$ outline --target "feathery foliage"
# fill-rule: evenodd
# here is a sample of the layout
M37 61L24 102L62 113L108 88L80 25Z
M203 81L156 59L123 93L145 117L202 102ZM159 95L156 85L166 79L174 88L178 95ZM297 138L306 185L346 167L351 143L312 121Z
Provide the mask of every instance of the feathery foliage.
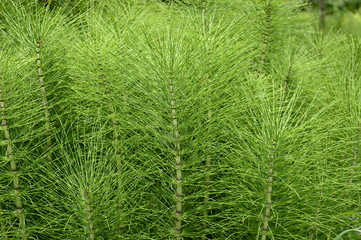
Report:
M360 219L360 177L361 112L360 43L358 39L334 33L320 33L312 27L312 18L300 9L303 5L298 1L269 0L223 1L205 0L193 1L52 1L4 1L0 3L1 33L0 70L1 143L0 148L0 239L176 239L261 239L357 239Z

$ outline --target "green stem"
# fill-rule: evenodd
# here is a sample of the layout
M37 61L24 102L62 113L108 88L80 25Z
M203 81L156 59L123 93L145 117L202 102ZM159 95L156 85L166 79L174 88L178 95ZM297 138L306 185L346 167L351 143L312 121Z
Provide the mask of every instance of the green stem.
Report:
M271 16L272 18L271 11L271 0L267 0L266 11L266 20L265 27L266 27L264 36L263 37L263 47L261 51L261 70L264 66L266 61L267 54L269 50L269 46L271 30Z
M52 154L51 149L52 145L51 130L51 120L48 100L47 97L47 92L44 79L43 66L42 62L41 49L43 45L42 41L38 40L36 43L36 56L37 74L39 81L41 94L42 96L42 103L44 110L45 121L45 125L47 140L46 146L48 159L50 162L52 159Z
M182 229L183 205L183 200L184 196L183 191L183 161L181 155L180 136L178 120L177 111L176 99L175 92L175 86L174 81L173 70L171 70L169 74L169 82L170 102L171 112L172 126L173 142L175 163L176 177L176 198L175 221L175 230L174 228L175 239L179 240L182 239Z
M18 217L19 221L19 230L17 238L23 240L27 240L26 234L26 230L25 217L23 209L23 205L22 201L19 174L16 161L15 154L11 137L9 126L7 121L6 108L4 97L4 86L0 86L0 107L2 111L2 128L7 145L7 149L6 154L10 164L10 169L12 173L13 183L13 189L14 201L16 209L15 211Z
M122 155L120 145L120 140L119 125L117 121L116 115L116 109L114 105L110 99L111 94L108 80L104 70L104 66L100 49L97 50L98 60L98 69L99 73L98 77L101 82L104 85L106 97L109 98L108 107L108 111L111 120L113 137L112 142L117 169L117 173L121 173L123 169ZM123 208L123 200L122 196L123 192L122 182L120 178L118 178L118 192L120 192L119 197L119 208L121 212ZM124 231L122 226L122 222L120 222L120 227L119 232L121 235Z
M84 195L84 199L87 217L87 222L89 229L89 240L95 240L95 234L94 227L93 214L92 203L91 205L90 195L88 190L84 190L83 195Z
M118 171L120 171L122 167L121 158L121 150L119 146L120 141L119 140L120 135L119 134L119 130L118 123L116 117L116 109L110 98L111 93L110 92L109 81L108 83L107 77L105 73L102 59L100 50L98 49L97 53L98 57L98 77L100 81L104 86L105 92L105 97L109 99L108 106L108 113L109 113L112 124L113 140L112 142L114 151L117 161Z
M276 143L277 142L273 141L270 156L270 163L268 173L268 178L266 194L266 206L264 216L263 226L262 231L262 235L261 240L266 240L269 229L269 223L271 216L272 201L273 187L273 177L275 160L276 148Z

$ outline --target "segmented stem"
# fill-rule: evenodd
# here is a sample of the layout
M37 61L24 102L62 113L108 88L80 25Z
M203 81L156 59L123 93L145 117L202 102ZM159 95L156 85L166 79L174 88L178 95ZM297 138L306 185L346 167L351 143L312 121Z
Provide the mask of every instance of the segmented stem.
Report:
M89 240L94 240L95 238L94 224L93 217L93 211L90 196L90 194L88 190L84 190L83 194L84 198L85 208L87 216L87 222L89 229Z
M13 183L13 189L14 201L16 209L15 211L18 217L19 221L19 230L17 238L23 240L27 239L26 234L26 229L25 218L22 201L19 175L19 171L17 167L16 159L12 141L6 113L6 108L4 96L4 86L0 84L0 107L2 112L1 117L2 115L2 128L7 145L7 149L6 154L10 164L10 169L12 173Z
M271 22L272 18L271 5L271 0L267 0L266 11L266 19L265 28L266 26L265 33L263 39L263 46L261 54L261 68L263 68L265 63L267 54L269 50L269 46L271 31Z
M46 144L48 160L52 160L52 153L51 149L52 145L51 130L51 118L47 96L47 92L44 79L43 66L42 62L41 49L43 45L43 44L39 39L36 43L36 56L37 74L39 81L41 94L42 96L42 103L44 110L45 122L45 126L47 138L47 142Z
M169 86L170 102L172 125L172 132L174 140L173 143L175 161L176 179L176 198L175 221L175 230L174 228L175 239L182 239L182 228L183 206L183 200L184 196L183 191L183 161L181 155L180 136L178 120L177 111L175 88L173 70L169 71Z
M120 142L119 125L117 121L116 114L116 109L110 98L109 98L108 105L108 112L110 116L112 126L112 130L113 136L112 143L114 151L114 155L116 160L117 168L117 172L120 174L123 168L121 149L120 146ZM107 75L105 73L104 67L102 63L103 62L102 57L102 55L100 49L97 50L98 60L98 71L99 69L98 77L100 81L104 84L106 98L107 97L110 97L111 92L110 91L109 83L107 79ZM118 178L118 192L122 192L122 183L120 178ZM123 198L119 196L119 207L121 211L123 207ZM123 231L122 226L121 226L118 233L122 234L124 230ZM118 195L121 196L121 194Z
M262 240L266 240L267 235L269 230L269 221L271 217L272 200L273 188L273 180L274 168L275 160L276 148L276 144L275 139L272 144L272 146L270 156L270 163L268 173L268 179L266 195L266 205L265 209L263 225L262 232Z
M119 146L120 141L119 140L120 135L119 134L119 130L118 123L116 119L116 109L114 105L110 99L109 98L108 106L108 110L111 120L112 124L113 140L113 147L114 151L117 161L118 170L120 171L122 167L121 158L121 150ZM98 62L99 60L98 67L99 73L98 77L99 79L104 85L106 97L110 97L110 89L104 69L104 67L102 63L102 59L100 50L98 49L97 53L98 55Z

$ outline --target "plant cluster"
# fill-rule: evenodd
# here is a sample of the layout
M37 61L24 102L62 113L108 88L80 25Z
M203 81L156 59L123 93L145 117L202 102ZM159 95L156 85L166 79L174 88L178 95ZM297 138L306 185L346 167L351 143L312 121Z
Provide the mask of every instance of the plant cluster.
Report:
M0 162L0 239L45 239L127 239L173 239L178 240L205 239L277 239L318 240L338 238L358 240L361 215L361 71L360 43L358 39L333 33L324 34L312 27L313 18L300 10L302 1L266 0L219 1L197 0L190 5L140 1L80 1L73 5L57 6L51 1L44 5L31 1L0 1L1 34L0 65L0 109L1 113Z

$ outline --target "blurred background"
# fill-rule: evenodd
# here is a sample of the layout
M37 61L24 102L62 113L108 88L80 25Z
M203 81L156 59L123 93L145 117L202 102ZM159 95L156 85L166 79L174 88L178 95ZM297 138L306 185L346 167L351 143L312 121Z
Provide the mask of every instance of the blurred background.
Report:
M347 34L351 34L357 36L361 36L361 0L286 0L291 2L294 1L304 3L305 5L302 9L313 13L315 17L319 22L320 27L326 31L332 30L336 30ZM81 8L87 6L91 6L105 1L103 0L36 0L34 1L51 8L60 6L72 11L73 13L77 13L81 12ZM202 1L203 0L116 0L125 3L132 3L146 5L153 10L160 7L162 5L173 3L185 6L193 6ZM234 1L233 4L238 4L242 0L228 0L228 2Z
M337 30L357 36L361 37L361 0L305 0L312 6L307 10L313 12L317 16L319 16L320 26L326 30Z

